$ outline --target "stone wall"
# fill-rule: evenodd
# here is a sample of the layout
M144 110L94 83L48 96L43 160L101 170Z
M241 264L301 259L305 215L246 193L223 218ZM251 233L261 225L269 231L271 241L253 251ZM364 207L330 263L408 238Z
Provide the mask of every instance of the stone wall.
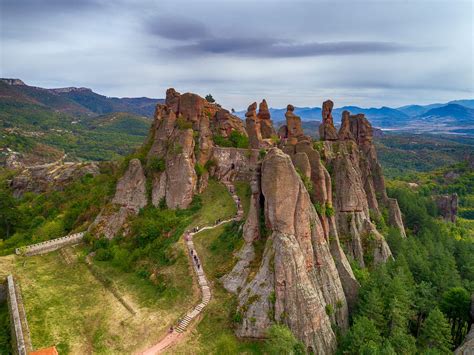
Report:
M260 151L257 149L246 149L234 148L214 147L213 149L211 158L214 165L210 170L210 175L215 177L219 180L231 181L238 180L249 181L254 177L256 169L259 169L259 157Z
M15 251L17 255L21 255L30 256L47 253L61 248L65 246L76 244L81 242L86 232L81 232L59 238L27 246L19 248Z
M20 294L12 275L7 276L7 299L10 316L11 330L13 342L13 350L15 354L26 355L31 348L31 344L27 322Z

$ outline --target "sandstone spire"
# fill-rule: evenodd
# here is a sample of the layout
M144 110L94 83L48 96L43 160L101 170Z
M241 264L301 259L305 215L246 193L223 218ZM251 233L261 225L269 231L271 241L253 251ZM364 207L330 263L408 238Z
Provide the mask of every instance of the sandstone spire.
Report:
M333 122L332 111L334 105L331 100L326 100L328 101L323 102L322 109L322 123L319 128L320 140L337 140L338 136Z
M262 137L259 119L258 119L256 111L257 107L257 103L255 102L248 106L246 117L246 130L249 137L250 146L255 149L259 148L262 141Z
M271 120L270 111L269 111L267 103L265 99L263 99L261 103L259 105L259 109L257 117L258 117L260 125L261 133L263 139L268 139L274 137L276 134L275 130L273 127L273 123Z

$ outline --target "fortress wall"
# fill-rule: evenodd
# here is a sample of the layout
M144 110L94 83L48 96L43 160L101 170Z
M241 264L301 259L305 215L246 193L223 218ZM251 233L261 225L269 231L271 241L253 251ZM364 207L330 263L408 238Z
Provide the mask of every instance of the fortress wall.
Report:
M31 348L31 343L29 335L29 331L20 293L18 288L15 283L13 276L9 275L7 278L7 297L8 307L10 315L11 331L13 342L13 350L15 354L26 355Z
M81 242L84 236L85 232L81 232L59 238L39 243L16 249L16 254L18 255L22 254L26 256L30 256L47 253L69 245L77 244Z

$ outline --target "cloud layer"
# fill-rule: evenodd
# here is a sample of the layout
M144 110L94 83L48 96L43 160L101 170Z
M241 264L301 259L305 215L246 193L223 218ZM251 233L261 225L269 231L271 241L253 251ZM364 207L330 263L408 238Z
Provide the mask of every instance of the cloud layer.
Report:
M474 96L473 49L473 3L468 0L413 0L409 2L398 0L344 0L326 1L238 0L196 2L189 0L160 1L146 0L2 0L1 5L0 76L18 77L33 85L50 87L69 86L86 86L111 96L139 96L162 97L166 88L172 86L182 92L193 91L204 95L210 91L224 105L238 109L246 107L248 103L266 96L271 106L283 106L290 102L299 105L318 105L328 97L333 98L338 106L348 104L366 106L397 105L434 102Z

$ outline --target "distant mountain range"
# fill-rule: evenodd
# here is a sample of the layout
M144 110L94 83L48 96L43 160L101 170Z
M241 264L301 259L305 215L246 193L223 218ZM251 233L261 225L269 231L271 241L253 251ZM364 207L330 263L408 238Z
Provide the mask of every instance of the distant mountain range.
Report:
M336 124L340 123L342 112L346 110L353 114L362 113L369 119L373 126L384 130L403 131L407 131L411 133L450 133L474 135L474 99L472 100L457 100L446 103L438 103L426 105L411 105L394 108L387 107L375 108L363 108L355 106L346 106L333 109L333 115ZM294 112L304 121L321 121L321 108L317 107L296 107ZM271 117L276 122L280 122L285 120L285 116L286 108L270 108ZM245 119L245 111L240 111L236 114Z
M138 98L118 98L101 95L87 88L78 88L72 87L53 89L46 89L26 85L21 79L0 79L0 104L6 103L10 105L14 102L33 105L58 112L65 113L75 117L92 117L119 112L123 112L140 116L152 117L157 103L165 101L162 99L142 97ZM373 126L384 130L405 131L412 133L445 133L474 135L474 99L468 99L425 105L410 105L394 108L384 106L380 108L364 108L356 106L346 106L333 109L333 116L336 124L340 123L342 113L345 109L353 114L362 113L370 120ZM321 121L321 107L295 107L295 114L299 115L303 121ZM286 108L270 108L271 116L274 122L280 122L285 120ZM241 118L245 119L245 111L240 111L236 113Z
M95 93L90 88L80 88L72 87L52 89L47 89L26 85L21 79L0 79L0 101L10 101L34 104L68 114L84 116L94 116L118 112L124 112L143 116L152 117L157 103L165 100L144 97L136 98L121 98L109 97Z

